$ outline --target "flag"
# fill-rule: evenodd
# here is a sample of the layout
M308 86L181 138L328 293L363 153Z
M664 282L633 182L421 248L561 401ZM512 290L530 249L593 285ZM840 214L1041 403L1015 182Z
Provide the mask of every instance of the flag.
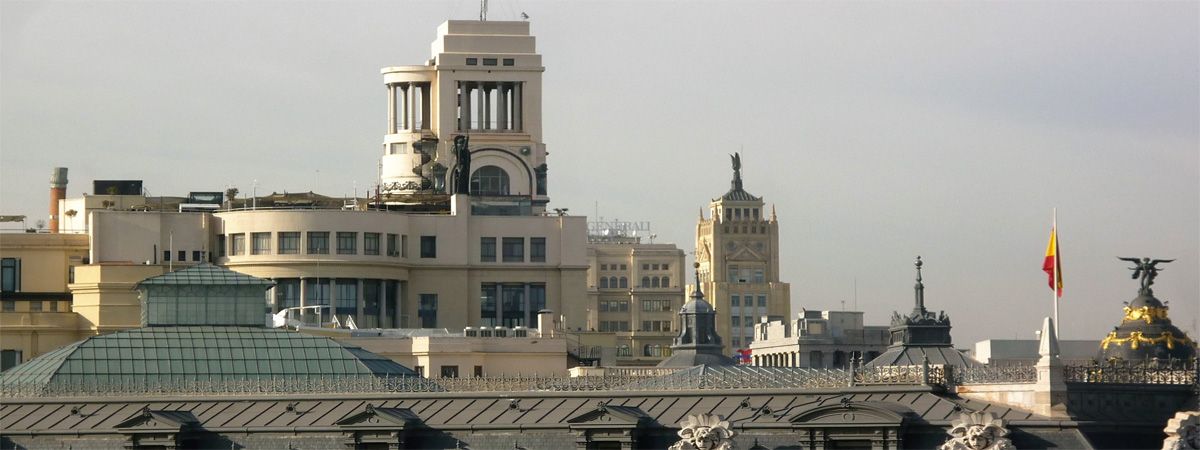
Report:
M1051 289L1056 291L1058 297L1062 296L1063 283L1062 278L1062 269L1057 234L1056 226L1053 226L1043 264L1043 271L1048 275L1048 284Z

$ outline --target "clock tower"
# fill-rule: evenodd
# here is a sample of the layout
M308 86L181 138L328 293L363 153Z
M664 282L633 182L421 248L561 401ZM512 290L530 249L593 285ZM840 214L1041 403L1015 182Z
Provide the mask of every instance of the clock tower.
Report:
M747 348L754 339L753 326L765 317L769 320L784 320L790 316L790 285L780 281L778 223L774 209L767 213L762 198L749 193L743 189L740 153L732 155L733 177L729 191L710 202L708 215L701 211L696 231L696 261L699 265L698 275L700 284L717 313L716 327L719 335L724 337L725 354L730 356L735 350Z

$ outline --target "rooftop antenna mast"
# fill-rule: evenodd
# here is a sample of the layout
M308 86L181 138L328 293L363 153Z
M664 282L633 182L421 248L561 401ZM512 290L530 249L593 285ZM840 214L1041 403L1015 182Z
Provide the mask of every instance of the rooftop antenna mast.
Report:
M480 21L486 21L487 19L488 4L488 0L481 0L480 9Z

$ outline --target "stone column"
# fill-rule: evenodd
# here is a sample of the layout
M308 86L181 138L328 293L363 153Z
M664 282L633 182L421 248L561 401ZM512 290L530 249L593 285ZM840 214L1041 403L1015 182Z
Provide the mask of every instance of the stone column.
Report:
M364 314L364 280L361 278L357 278L357 292L356 313L355 322L361 326L364 322L365 317Z
M478 112L477 113L477 123L474 129L486 129L485 114L486 107L485 96L486 95L483 82L477 82L476 85L477 94L476 92Z
M502 130L509 130L508 119L507 83L499 83L497 89L497 129Z
M512 120L513 124L513 129L517 131L523 131L523 120L522 111L523 105L522 86L523 82L513 82L513 116Z
M431 95L432 87L431 83L420 83L421 97L421 121L419 129L431 129L431 124L430 123L432 119L431 112Z
M379 282L378 294L380 297L378 300L379 309L378 314L378 324L379 328L390 328L394 327L391 322L389 314L390 310L387 303L388 296L387 295L387 282L390 280L382 279Z
M464 81L458 81L459 90L458 94L459 110L459 125L458 127L460 131L465 131L469 129L469 121L471 112L469 90L469 84Z
M489 89L485 84L483 92L484 104L483 108L484 112L484 123L485 121L484 129L493 129L491 122L493 118L492 108L493 106L492 93L495 89L493 88Z
M387 134L395 134L396 130L396 107L395 96L396 92L395 85L391 84L387 84L388 100L388 116ZM388 152L390 154L390 147Z

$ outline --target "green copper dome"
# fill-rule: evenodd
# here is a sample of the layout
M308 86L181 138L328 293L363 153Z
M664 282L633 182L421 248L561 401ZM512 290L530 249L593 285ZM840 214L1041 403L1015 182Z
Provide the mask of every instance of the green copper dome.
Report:
M267 379L302 383L317 380L346 380L375 377L416 377L415 372L391 360L356 347L341 344L331 339L282 330L245 327L171 327L135 329L90 338L59 348L11 369L0 376L0 382L6 387L34 388L50 391L69 391L72 386L105 385L128 385L161 386L192 382L204 383Z

